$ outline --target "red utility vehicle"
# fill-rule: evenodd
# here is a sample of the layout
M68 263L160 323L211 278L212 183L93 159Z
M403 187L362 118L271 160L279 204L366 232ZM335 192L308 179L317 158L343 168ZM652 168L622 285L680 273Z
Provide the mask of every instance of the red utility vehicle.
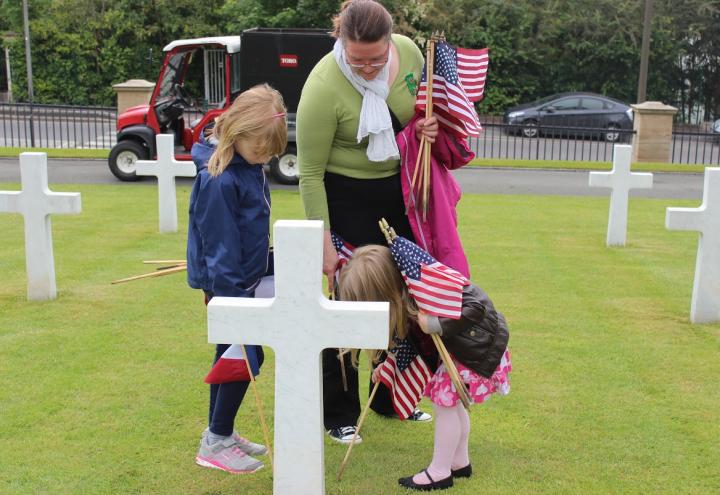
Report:
M307 29L277 29L256 28L243 31L240 36L214 37L175 41L164 47L165 58L149 104L132 107L118 116L117 129L117 142L109 155L109 167L114 175L125 182L141 179L136 174L136 161L156 157L156 134L171 133L175 135L175 154L177 160L190 160L190 148L199 138L202 129L228 108L238 93L265 81L281 92L288 110L288 145L283 155L269 162L271 173L278 182L292 185L298 181L295 139L295 114L304 82L317 61L332 49L334 41L325 30Z

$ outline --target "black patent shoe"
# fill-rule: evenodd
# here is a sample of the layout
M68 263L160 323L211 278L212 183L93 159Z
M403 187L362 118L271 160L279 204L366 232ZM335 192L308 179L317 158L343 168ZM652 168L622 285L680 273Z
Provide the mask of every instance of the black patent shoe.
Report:
M470 463L466 466L455 470L451 470L451 473L454 478L470 478L472 474L472 467Z
M398 482L401 486L420 491L424 491L441 490L451 488L453 485L453 478L452 474L445 478L437 481L433 480L426 469L423 471L430 482L429 484L418 484L413 481L413 476L398 479Z

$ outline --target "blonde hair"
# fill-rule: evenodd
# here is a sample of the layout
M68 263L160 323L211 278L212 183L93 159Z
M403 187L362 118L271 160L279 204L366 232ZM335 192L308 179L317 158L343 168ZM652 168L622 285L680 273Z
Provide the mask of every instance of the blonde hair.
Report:
M213 131L213 135L218 141L217 146L208 163L208 172L214 177L220 175L231 161L235 152L235 144L237 140L255 138L259 140L257 152L262 155L278 155L285 150L287 143L287 136L286 111L281 94L267 84L261 84L253 87L240 94L226 111L217 119Z
M389 40L393 29L393 21L391 16L384 6L373 0L346 0L341 6L340 12L333 19L333 27L332 36L340 39L344 42L347 41L367 43L372 43L382 39Z
M408 319L417 319L418 311L417 306L408 293L405 283L396 265L388 248L380 245L366 245L355 250L351 259L341 271L339 282L339 295L341 300L354 301L388 301L390 305L390 314L388 348L394 347L393 340L406 338L408 333ZM372 360L376 362L379 354L383 351L369 351Z

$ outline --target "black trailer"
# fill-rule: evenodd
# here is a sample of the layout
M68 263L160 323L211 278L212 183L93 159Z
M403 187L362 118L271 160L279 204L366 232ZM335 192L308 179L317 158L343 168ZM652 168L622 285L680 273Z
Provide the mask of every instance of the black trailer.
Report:
M241 32L240 85L242 90L264 82L268 83L282 94L288 111L288 148L284 154L270 163L271 172L278 181L285 183L292 183L297 181L297 164L295 138L295 117L303 85L314 66L323 56L332 50L334 40L326 30L316 29L254 28Z

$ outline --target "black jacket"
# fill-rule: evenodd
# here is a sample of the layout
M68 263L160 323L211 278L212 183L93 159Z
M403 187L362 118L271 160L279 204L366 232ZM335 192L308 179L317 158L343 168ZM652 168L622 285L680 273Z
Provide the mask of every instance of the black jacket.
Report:
M443 317L437 318L441 332L441 337L448 350L459 362L483 376L489 378L493 373L499 364L509 341L509 333L504 316L497 311L486 293L479 287L471 283L463 289L463 296L461 316L458 320Z

